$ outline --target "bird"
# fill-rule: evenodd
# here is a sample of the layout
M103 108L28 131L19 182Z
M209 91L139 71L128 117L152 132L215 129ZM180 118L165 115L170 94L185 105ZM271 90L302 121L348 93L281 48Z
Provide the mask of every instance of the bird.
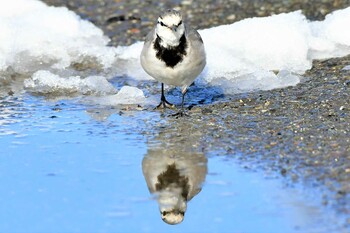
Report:
M185 213L187 209L187 203L200 192L208 171L207 164L207 159L203 153L197 153L185 151L180 148L150 148L142 161L142 169L148 188L151 193L156 195L162 220L166 223L173 225L181 223L184 219Z
M161 83L161 99L160 104L155 108L174 108L175 106L167 101L164 94L164 84L176 86L180 86L182 94L181 110L176 115L184 115L184 103L185 95L189 86L190 86L203 70L206 64L206 55L203 41L199 33L195 30L186 25L180 12L173 9L168 9L159 16L156 24L146 37L140 57L142 68L153 78Z

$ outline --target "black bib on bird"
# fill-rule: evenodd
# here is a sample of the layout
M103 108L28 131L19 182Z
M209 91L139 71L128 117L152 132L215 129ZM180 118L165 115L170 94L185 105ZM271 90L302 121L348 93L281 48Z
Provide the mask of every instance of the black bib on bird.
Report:
M181 188L182 190L181 196L187 201L190 186L189 185L189 178L181 175L179 170L176 166L174 162L173 164L167 166L167 170L160 174L157 178L156 189L157 191L166 190L167 187L169 187L173 186L177 188Z
M186 38L184 33L180 39L180 42L178 46L170 46L167 48L163 47L160 42L163 40L157 35L157 37L154 43L154 48L156 51L156 57L160 60L164 62L165 62L166 66L169 67L173 68L179 63L183 60L183 58L186 54L187 43Z

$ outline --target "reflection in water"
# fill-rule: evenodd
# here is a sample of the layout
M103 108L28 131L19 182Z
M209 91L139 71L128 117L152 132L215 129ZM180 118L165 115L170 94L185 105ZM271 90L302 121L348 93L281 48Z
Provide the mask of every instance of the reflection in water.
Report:
M150 192L156 195L163 221L169 224L177 224L183 221L187 206L187 202L200 192L207 173L207 159L203 153L191 153L177 149L164 149L166 146L159 148L153 148L149 149L142 162L143 173L147 183Z
M19 133L13 130L14 129L9 129L7 126L21 121L25 114L29 112L29 109L23 107L23 102L22 98L11 96L2 97L1 94L1 89L3 88L0 88L0 136L15 134Z

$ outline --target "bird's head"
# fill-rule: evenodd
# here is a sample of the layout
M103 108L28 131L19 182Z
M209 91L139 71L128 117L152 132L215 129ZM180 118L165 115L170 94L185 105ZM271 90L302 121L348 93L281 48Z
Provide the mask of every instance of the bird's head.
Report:
M161 215L162 220L167 223L172 225L181 223L183 221L185 212L186 212L187 206L187 202L183 196L181 194L181 189L177 188L171 188L171 190L164 190L159 193L158 199Z
M186 213L178 210L172 210L170 211L165 211L161 212L162 218L162 220L168 224L173 225L175 225L181 223L184 219L184 214Z
M180 39L183 35L185 31L185 28L183 23L181 14L177 11L171 9L166 11L159 16L156 28L156 34L161 38L163 47L167 47L171 46L173 47L179 45L180 41Z

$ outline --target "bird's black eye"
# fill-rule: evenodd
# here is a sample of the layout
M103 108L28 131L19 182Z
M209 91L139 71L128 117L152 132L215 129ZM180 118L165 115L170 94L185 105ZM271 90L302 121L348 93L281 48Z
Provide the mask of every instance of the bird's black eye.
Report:
M182 24L182 20L178 23L177 27L181 25Z
M165 26L165 24L163 22L159 21L158 22L161 26Z

